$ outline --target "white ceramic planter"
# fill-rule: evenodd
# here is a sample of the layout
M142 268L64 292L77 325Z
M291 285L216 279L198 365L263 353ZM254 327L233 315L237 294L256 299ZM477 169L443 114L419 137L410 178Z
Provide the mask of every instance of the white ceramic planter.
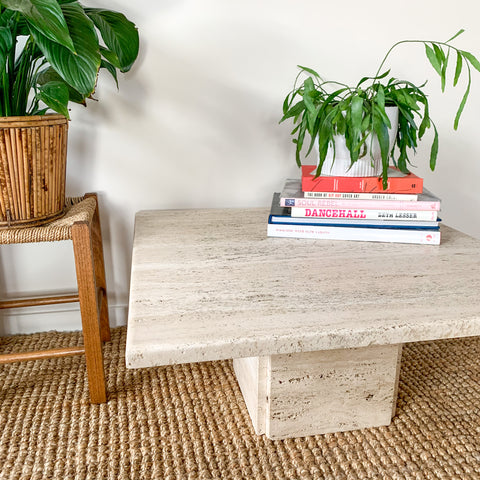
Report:
M334 150L332 146L329 147L326 158L322 168L321 175L328 176L379 176L382 172L382 164L380 147L376 134L372 139L368 139L366 143L367 151L366 155L356 161L350 169L350 151L346 146L345 137L341 135L334 136L335 146L335 159L333 158ZM385 111L391 123L391 127L389 130L389 151L393 148L398 128L398 107L386 107ZM317 158L317 167L319 161Z

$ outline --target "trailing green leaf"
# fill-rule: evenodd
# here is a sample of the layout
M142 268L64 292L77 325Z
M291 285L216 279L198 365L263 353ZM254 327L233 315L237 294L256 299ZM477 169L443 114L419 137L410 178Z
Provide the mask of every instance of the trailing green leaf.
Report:
M430 158L430 167L432 171L434 170L436 166L436 162L438 154L439 142L437 129L436 128L434 124L434 138L431 149Z
M476 57L472 54L470 52L462 51L461 51L461 53L466 60L469 61L472 66L478 71L480 71L480 63Z
M436 43L432 43L435 54L436 57L438 61L438 64L442 67L444 63L446 58L445 53L444 53L442 48Z
M382 74L372 77L364 77L358 82L357 87L357 88L366 81L369 80L379 80L385 78L390 72L390 70L388 70Z
M444 43L449 43L460 35L466 31L464 29L460 29L457 33Z
M457 60L456 64L455 73L454 77L453 86L456 86L460 77L462 70L463 62L463 58L461 53L459 52L457 52Z
M427 57L433 67L437 72L440 76L441 74L441 66L435 53L433 49L426 44L425 43L425 48Z
M382 163L382 177L383 187L386 188L388 179L389 151L389 143L388 128L384 121L383 122L381 107L375 104L373 114L373 129L377 137L379 144L381 153Z
M304 102L305 101L301 100L297 103L286 112L280 121L280 123L287 119L292 117L296 117L301 113L303 112L306 107Z
M315 76L317 78L321 80L321 78L319 74L314 70L310 68L298 65L298 66L301 70L306 72L310 74Z
M308 77L305 81L304 83L303 100L306 107L311 113L315 113L315 107L311 94L315 91L315 87L313 81L311 77Z
M300 127L296 141L296 158L297 164L300 168L301 164L301 160L300 155L303 145L305 135L307 127L307 120L306 115L302 115L302 120L300 124Z
M350 116L351 120L351 124L353 128L353 130L359 134L361 131L362 120L363 114L363 108L364 102L363 98L356 96L352 98L350 110L351 114Z
M446 74L448 62L449 55L449 51L447 55L445 58L442 66L441 77L441 89L443 93L445 91L446 81Z
M454 124L454 130L457 130L460 118L465 106L467 100L469 95L471 83L470 72L469 73L469 78L467 87L460 104L455 117Z

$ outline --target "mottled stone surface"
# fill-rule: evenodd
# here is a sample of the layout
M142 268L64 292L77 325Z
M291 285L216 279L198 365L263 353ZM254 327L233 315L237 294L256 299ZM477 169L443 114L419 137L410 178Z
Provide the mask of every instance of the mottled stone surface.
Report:
M272 439L282 439L389 425L395 413L402 345L376 345L370 347L330 350L237 359L233 361L235 373L256 433L265 434Z
M268 211L264 209L199 210L146 211L137 213L133 254L127 345L127 365L132 368L188 362L391 344L480 334L480 241L442 225L442 242L441 246L274 238L266 237Z
M236 377L246 404L255 431L258 435L266 433L266 419L268 403L268 395L267 390L269 387L270 356L266 357L255 357L239 358L233 359L233 365Z
M267 379L266 424L265 432L270 439L282 439L389 425L395 410L401 353L401 345L385 345L350 349L341 349L270 356Z

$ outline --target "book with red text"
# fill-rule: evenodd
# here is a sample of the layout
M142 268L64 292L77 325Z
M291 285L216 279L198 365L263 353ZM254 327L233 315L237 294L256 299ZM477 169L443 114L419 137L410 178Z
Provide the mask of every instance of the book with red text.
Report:
M306 192L337 192L352 193L407 194L422 193L423 189L423 179L412 173L406 174L392 167L388 171L388 182L387 189L384 190L381 177L358 177L336 176L329 176L321 175L315 179L315 166L309 165L302 165L301 191Z
M334 216L325 218L321 218L313 216L307 217L294 217L290 215L295 208L282 207L279 203L280 193L274 193L267 228L267 237L284 237L301 239L321 239L366 241L438 245L440 241L439 221L421 221L412 218L408 219L404 218L397 219L383 218L376 218L370 219L366 216L360 216L352 218ZM420 211L400 211L399 214L404 216L419 215ZM436 212L425 212L431 215L436 216Z
M359 209L378 210L422 210L439 211L441 204L440 199L424 189L423 193L418 194L418 201L386 200L379 200L373 199L369 200L355 199L305 198L301 188L301 179L287 179L280 197L280 205L290 207L311 207L315 208L322 207Z
M306 209L299 207L281 207L279 204L280 193L274 193L268 222L274 224L285 224L290 225L295 224L328 226L354 226L384 228L421 228L438 229L440 220L437 217L437 212L433 211L393 211L351 210L353 211L326 209L322 216L321 209ZM291 215L293 210L295 216Z

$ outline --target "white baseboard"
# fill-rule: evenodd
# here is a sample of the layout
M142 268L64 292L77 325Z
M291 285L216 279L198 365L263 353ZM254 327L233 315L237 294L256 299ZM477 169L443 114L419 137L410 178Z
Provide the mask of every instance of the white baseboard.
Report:
M52 330L59 331L77 331L81 330L81 325L80 312L78 303L72 304L53 305L42 307L32 307L0 310L0 336L20 334L25 334ZM109 305L109 311L110 327L114 327L126 325L127 321L127 305L122 304L118 305Z

